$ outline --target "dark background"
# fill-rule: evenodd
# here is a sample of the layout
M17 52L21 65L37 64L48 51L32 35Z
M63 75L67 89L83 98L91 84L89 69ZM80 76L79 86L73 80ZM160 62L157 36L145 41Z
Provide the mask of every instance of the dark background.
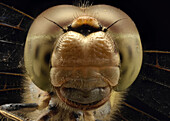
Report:
M133 20L135 22L140 34L144 50L170 50L170 44L169 40L170 36L170 29L169 31L170 25L170 13L169 4L167 0L105 0L101 1L97 0L90 0L89 3L96 4L106 4L114 6L121 9L122 10L130 16ZM35 17L43 11L48 8L56 5L65 4L69 4L73 5L77 4L79 0L21 0L2 0L0 1L28 14L34 17Z

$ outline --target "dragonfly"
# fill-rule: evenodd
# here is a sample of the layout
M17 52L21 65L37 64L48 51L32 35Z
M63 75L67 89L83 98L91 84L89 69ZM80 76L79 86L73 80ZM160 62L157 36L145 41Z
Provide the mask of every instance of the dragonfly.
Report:
M168 95L169 91L169 85L168 81L170 78L170 52L166 51L148 50L143 50L143 61L142 68L139 75L136 80L129 89L127 96L122 105L121 109L116 116L116 120L134 121L138 120L145 121L149 120L150 121L157 121L162 120L164 121L169 120L169 105L170 99ZM25 77L23 70L23 52L25 43L25 39L29 28L34 19L34 18L16 9L2 3L0 3L0 8L2 13L0 13L0 48L1 46L0 53L0 105L10 103L16 103L21 102L22 98L21 95L24 89L22 86L22 81ZM17 119L16 115L7 114L8 118L3 112L0 112L0 120L11 120L8 115Z

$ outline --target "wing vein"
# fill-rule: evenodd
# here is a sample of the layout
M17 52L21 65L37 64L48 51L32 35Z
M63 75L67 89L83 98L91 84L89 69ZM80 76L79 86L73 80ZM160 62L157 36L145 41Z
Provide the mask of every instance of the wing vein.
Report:
M124 105L132 109L145 115L157 121L160 121L158 119L144 112L139 109L136 108L131 105L126 103L127 102L123 102Z

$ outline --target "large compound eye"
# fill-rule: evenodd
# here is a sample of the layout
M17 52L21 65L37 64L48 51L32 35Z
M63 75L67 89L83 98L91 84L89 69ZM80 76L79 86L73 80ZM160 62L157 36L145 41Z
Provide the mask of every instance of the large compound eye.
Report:
M108 29L108 32L112 38L115 42L119 51L121 61L120 68L120 79L117 86L114 87L114 90L119 91L123 90L127 88L134 82L136 78L139 73L141 67L143 54L142 51L142 47L139 34L137 29L134 23L129 16L119 9L116 8L111 6L105 5L98 5L96 6L92 6L90 10L96 18L102 25L103 26L108 27L112 23L117 20L122 19Z
M88 36L88 39L93 38L93 33L98 32L103 35L102 36L104 39L103 32L107 36L111 38L108 42L110 43L114 43L113 48L115 48L114 53L116 50L116 56L120 62L119 67L119 71L116 78L119 79L117 85L110 84L116 91L120 91L125 89L133 83L137 76L140 70L142 61L142 48L140 40L139 34L134 23L127 14L116 8L111 6L105 5L96 5L81 9L81 8L69 5L63 5L59 6L56 6L46 10L36 18L31 27L28 34L25 47L25 53L24 57L26 69L32 80L37 86L43 90L50 91L51 89L51 82L56 83L57 79L51 81L50 72L50 63L51 63L49 59L52 58L52 52L56 51L58 43L60 44L58 41L61 36L67 35L71 36L71 34L65 34L62 29L53 23L54 22L56 23L66 30L70 31L74 31L74 35L77 34L80 38L84 38L84 36ZM113 77L115 73L108 70L104 70L101 75L108 75L105 77L109 80L108 83L113 81L108 79L116 79ZM80 26L74 23L77 18L84 21L83 25L80 21ZM106 31L104 28L108 27L117 20L120 20ZM73 25L71 29L68 28L69 25ZM101 23L99 27L97 23ZM101 25L104 29L100 29ZM100 64L104 67L106 65ZM92 17L92 23L90 21ZM112 55L115 56L113 52ZM48 21L52 20L53 22ZM88 23L87 25L84 23Z
M64 28L66 28L73 21L75 16L82 13L82 11L77 7L69 5L63 5L59 6L56 6L48 9L42 13L36 18L31 26L27 36L25 48L24 57L25 64L26 70L31 79L40 89L48 91L51 91L50 71L50 61L51 55L54 45L58 39L63 33L63 30L55 25L55 24L46 19L47 18L48 18L54 21Z

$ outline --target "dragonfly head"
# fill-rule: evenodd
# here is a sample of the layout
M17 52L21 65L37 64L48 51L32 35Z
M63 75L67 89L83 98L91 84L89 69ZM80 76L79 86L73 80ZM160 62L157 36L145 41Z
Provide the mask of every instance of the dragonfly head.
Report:
M33 23L28 34L25 46L24 59L27 72L33 82L41 89L50 92L55 90L59 98L71 106L76 107L78 103L81 108L87 107L90 109L95 108L105 103L109 98L112 89L116 91L122 91L129 87L135 80L140 70L142 61L142 48L138 31L134 23L127 14L114 7L106 5L98 5L92 6L82 9L78 7L69 5L62 5L50 8L38 16ZM92 107L88 107L88 104L93 105ZM78 97L74 96L78 94ZM73 106L72 102L75 102Z

